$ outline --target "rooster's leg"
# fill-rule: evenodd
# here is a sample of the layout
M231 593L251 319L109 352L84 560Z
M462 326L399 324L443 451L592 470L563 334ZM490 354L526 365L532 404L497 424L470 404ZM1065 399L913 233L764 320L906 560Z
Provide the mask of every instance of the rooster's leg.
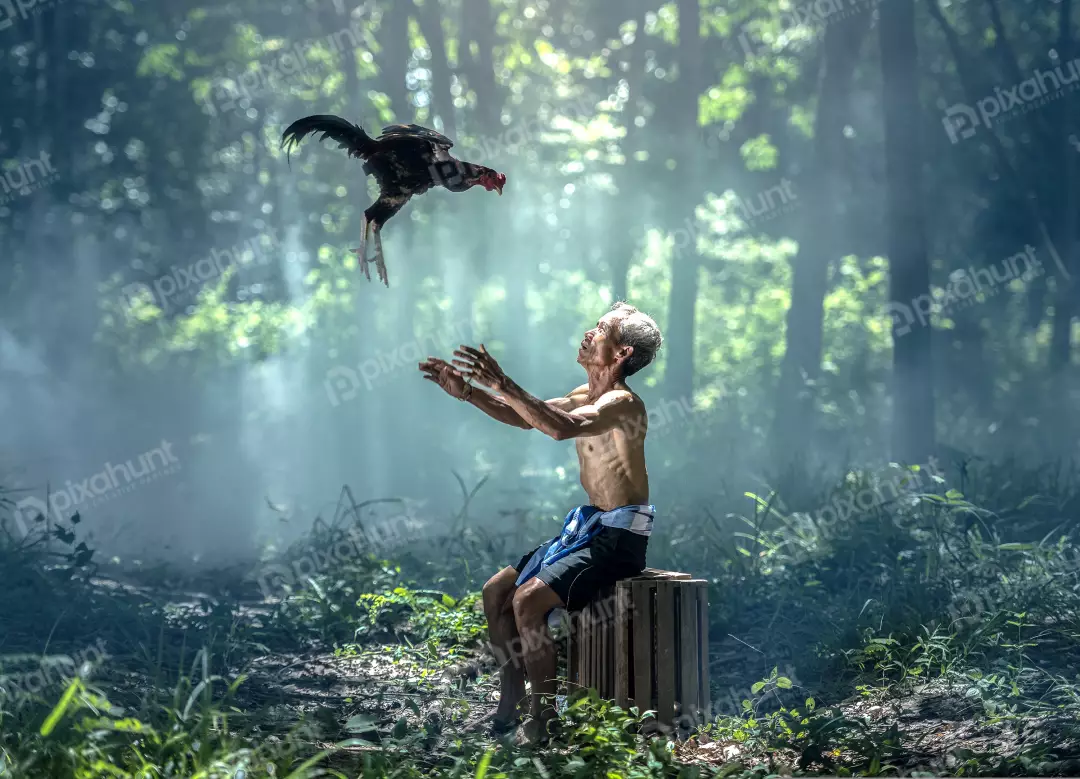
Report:
M370 282L370 278L369 262L367 258L367 245L369 234L371 230L371 224L365 215L362 216L363 224L363 230L360 248L351 250L358 255L360 271L362 271Z
M379 278L383 281L386 286L389 287L382 246L380 229L382 225L377 225L374 230L374 239L376 251L374 257Z

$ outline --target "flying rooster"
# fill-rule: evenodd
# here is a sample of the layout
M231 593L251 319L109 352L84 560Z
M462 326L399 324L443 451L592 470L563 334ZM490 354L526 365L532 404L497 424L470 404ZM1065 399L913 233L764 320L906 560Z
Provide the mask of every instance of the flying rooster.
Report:
M501 195L507 177L490 168L458 160L448 153L454 142L437 132L414 124L388 126L374 139L361 127L335 115L313 115L294 121L283 133L282 144L288 155L308 135L322 133L320 141L330 138L347 150L348 156L363 159L363 173L375 176L381 195L364 213L364 222L360 248L352 250L359 255L361 269L370 281L367 244L370 237L374 238L376 267L380 279L388 286L380 233L381 229L413 196L422 194L434 186L441 186L453 192L462 192L478 185Z

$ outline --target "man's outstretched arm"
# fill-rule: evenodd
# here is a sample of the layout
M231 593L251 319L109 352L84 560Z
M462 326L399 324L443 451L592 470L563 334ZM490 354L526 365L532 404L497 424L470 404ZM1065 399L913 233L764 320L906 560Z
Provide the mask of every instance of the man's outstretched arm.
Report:
M533 428L505 399L467 384L460 372L444 361L434 358L430 358L419 365L426 378L438 384L451 396L468 402L495 420L507 425L527 430ZM571 396L580 391L580 386L567 396L547 401L557 406L569 409L573 406Z
M525 391L504 373L482 344L479 350L463 345L455 353L454 364L460 366L465 376L472 378L502 394L503 400L534 428L557 440L598 435L631 423L638 425L644 413L639 403L628 390L609 391L592 405L563 408L535 397ZM586 384L574 391L571 395L582 393L588 389Z
M517 411L505 396L495 395L476 387L470 387L471 391L464 399L498 421L523 429L534 429L535 427ZM574 407L573 395L579 390L574 390L566 396L549 400L542 402L556 409L569 410Z
M520 416L509 404L485 391L470 386L470 390L464 399L469 403L482 411L494 419L505 424L523 429L533 429L531 425Z
M581 406L571 410L565 410L532 396L511 380L507 379L503 389L507 404L519 414L530 425L556 440L560 440L599 435L624 425L633 417L642 416L642 411L631 393L624 390L608 392L594 404Z

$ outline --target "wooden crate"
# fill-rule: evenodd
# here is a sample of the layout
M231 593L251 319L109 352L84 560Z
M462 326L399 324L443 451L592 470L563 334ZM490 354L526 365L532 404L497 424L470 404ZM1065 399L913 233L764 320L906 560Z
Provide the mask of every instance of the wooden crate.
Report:
M647 569L638 576L617 582L571 618L565 642L567 691L581 687L594 687L602 697L614 700L618 705L656 711L659 723L670 725L688 716L700 718L709 708L707 582L685 573Z

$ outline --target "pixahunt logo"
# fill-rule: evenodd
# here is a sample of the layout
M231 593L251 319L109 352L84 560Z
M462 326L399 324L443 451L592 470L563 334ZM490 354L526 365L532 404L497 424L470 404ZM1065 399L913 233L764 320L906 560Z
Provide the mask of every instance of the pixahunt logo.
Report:
M820 30L829 24L848 18L877 6L880 0L812 0L794 6L789 10L780 12L780 32L778 37L786 36L798 30L807 28ZM771 36L762 36L743 29L738 36L738 41L746 57L766 56L774 51L773 45L777 40Z
M995 121L1005 120L1031 111L1076 89L1079 75L1078 67L1079 57L1068 62L1064 70L1061 66L1045 71L1036 69L1031 77L1006 89L995 88L994 94L979 99L974 108L966 103L957 103L946 108L942 123L952 144L974 136L979 125L989 129Z
M1013 280L1027 283L1044 273L1043 265L1035 256L1035 247L1026 244L1025 250L1002 261L1003 274L997 274L997 267L960 269L950 274L950 283L944 288L931 288L928 292L914 298L908 303L893 301L887 302L886 309L893 321L893 333L897 338L910 332L917 317L919 326L926 326L930 321L931 313L946 315L972 305L980 300L980 296L992 296ZM1019 262L1024 262L1024 271L1019 270Z
M766 221L782 214L789 213L796 207L797 196L793 190L792 182L784 177L778 185L770 188L749 199L736 197L735 204L745 222Z
M137 304L144 301L156 306L167 314L178 298L185 301L192 299L207 282L219 278L231 267L239 265L245 267L257 261L259 265L267 266L280 246L276 228L270 227L265 232L223 251L212 249L210 255L190 264L186 267L172 265L170 272L155 279L151 286L141 282L135 282L122 288L124 310L130 316Z
M332 406L337 407L343 402L357 398L362 381L366 390L370 391L375 383L401 368L412 368L430 352L425 348L429 341L433 351L437 352L452 345L465 343L469 340L467 332L470 323L465 319L435 333L401 344L387 353L377 350L375 358L369 358L361 362L355 370L347 366L334 366L327 373L323 384Z
M78 652L74 656L66 655L43 657L38 661L38 667L32 670L11 674L4 673L4 668L0 664L0 708L14 705L15 709L21 708L27 702L42 695L51 688L66 686L74 676L85 680L93 670L110 657L106 652L104 640L99 638L95 643ZM0 769L0 778L5 775Z
M32 522L42 522L50 513L57 522L68 518L68 512L85 509L100 505L120 495L128 493L161 477L178 472L180 468L178 459L171 450L173 444L163 439L160 446L118 465L107 463L101 471L77 482L68 480L60 490L50 492L47 502L35 497L25 498L16 504L14 514L16 524L23 537L29 535Z
M38 160L26 160L11 168L6 168L0 164L0 205L4 205L20 197L25 196L53 181L57 178L57 173L50 160L51 155L47 152L41 152ZM4 0L0 0L1 7Z
M336 61L336 54L359 50L365 38L366 20L374 9L373 0L367 0L362 6L351 13L353 17L348 26L328 35L296 42L288 49L272 51L272 55L249 63L238 76L218 77L213 80L209 94L202 102L203 113L212 116L233 111L240 107L246 108L247 104L240 101L250 101L259 96L295 83L302 77L326 68L328 62ZM344 0L334 0L334 6L340 16L345 14ZM327 60L327 49L331 56Z

